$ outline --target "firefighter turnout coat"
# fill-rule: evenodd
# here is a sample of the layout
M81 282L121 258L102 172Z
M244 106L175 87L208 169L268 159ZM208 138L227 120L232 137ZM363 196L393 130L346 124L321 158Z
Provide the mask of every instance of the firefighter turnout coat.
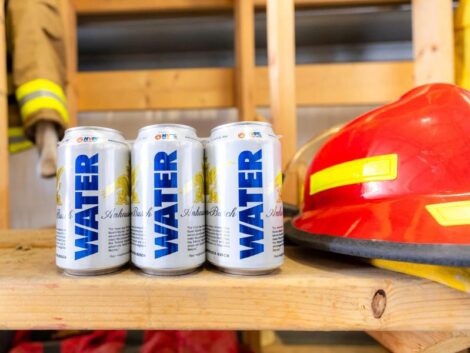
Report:
M36 124L41 121L49 121L54 123L61 138L69 120L65 93L64 88L66 84L66 59L64 25L60 4L60 0L5 0L6 20L8 80L9 144L10 152L17 152L30 147L34 141Z

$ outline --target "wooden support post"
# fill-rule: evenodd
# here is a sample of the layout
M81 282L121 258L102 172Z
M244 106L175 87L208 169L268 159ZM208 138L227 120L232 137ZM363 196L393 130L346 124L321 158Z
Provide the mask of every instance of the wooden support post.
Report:
M9 191L8 140L8 135L7 88L7 75L6 60L5 56L6 52L6 45L4 1L0 0L0 229L6 229L9 225Z
M254 353L262 353L261 340L261 331L243 331L242 334L242 340L245 345L250 348L250 350Z
M441 82L454 83L454 52L453 29L453 23L452 0L412 0L413 41L415 62L415 85L418 85L435 82Z
M438 332L402 332L398 331L386 332L373 331L368 333L375 339L392 352L403 353L456 353L470 347L470 332L466 331Z
M294 0L267 0L268 58L269 66L270 96L273 124L276 133L282 135L281 143L282 145L282 163L284 168L296 152L297 136L296 100L295 87L295 55ZM294 178L290 178L294 181L294 185L284 185L283 200L297 205L297 183Z
M77 32L76 13L74 5L71 0L63 0L61 2L65 28L64 29L65 33L67 76L66 92L67 98L68 108L70 119L70 126L77 126L77 96L76 92L78 64L77 63L78 59L77 54Z
M236 62L236 78L235 82L236 86L236 103L238 110L238 114L239 120L254 120L256 116L254 92L255 60L255 42L254 19L254 5L253 0L235 0L235 17L236 27L235 40Z

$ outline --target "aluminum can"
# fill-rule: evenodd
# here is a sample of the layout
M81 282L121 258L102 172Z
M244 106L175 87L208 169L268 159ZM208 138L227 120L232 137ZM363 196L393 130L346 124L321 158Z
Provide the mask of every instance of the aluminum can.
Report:
M223 271L235 274L254 275L269 273L283 264L284 254L283 208L281 198L282 179L281 164L281 149L279 139L274 133L270 124L258 122L239 122L219 126L213 129L205 150L206 154L205 168L206 178L206 215L207 255L209 261Z
M204 195L203 148L197 137L195 130L189 126L174 124L159 124L142 128L132 148L132 224L132 263L146 273L153 275L179 275L192 272L205 262L205 218Z
M98 275L115 271L127 263L130 256L130 199L129 195L130 183L130 153L128 145L119 131L100 127L77 127L66 130L64 138L58 145L58 163L56 191L56 265L66 273L73 275Z

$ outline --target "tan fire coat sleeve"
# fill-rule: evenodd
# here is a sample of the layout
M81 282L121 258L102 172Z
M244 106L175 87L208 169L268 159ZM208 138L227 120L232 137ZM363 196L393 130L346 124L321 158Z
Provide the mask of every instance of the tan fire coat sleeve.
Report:
M40 121L45 120L54 122L61 138L69 120L66 98L64 91L66 80L66 62L64 26L64 22L61 17L59 0L7 0L7 25L9 29L9 39L11 48L13 76L13 85L25 133L29 139L34 140L35 125Z

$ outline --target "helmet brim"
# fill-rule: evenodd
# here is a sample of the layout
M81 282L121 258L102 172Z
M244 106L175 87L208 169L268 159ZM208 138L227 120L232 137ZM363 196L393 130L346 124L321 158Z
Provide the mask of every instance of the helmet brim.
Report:
M313 248L318 250L332 252L340 254L374 259L374 258L418 263L440 265L464 267L470 267L470 245L438 244L413 244L376 240L355 239L323 234L312 234L296 227L293 222L290 220L285 223L285 234L287 238L297 244Z
M286 223L285 230L287 238L297 243L321 250L343 254L368 258L377 258L420 263L437 264L452 266L470 266L470 224L454 226L441 226L426 209L426 205L468 199L468 195L455 197L434 196L410 197L392 201L365 202L357 205L347 205L328 208L319 208L315 210L304 212Z

